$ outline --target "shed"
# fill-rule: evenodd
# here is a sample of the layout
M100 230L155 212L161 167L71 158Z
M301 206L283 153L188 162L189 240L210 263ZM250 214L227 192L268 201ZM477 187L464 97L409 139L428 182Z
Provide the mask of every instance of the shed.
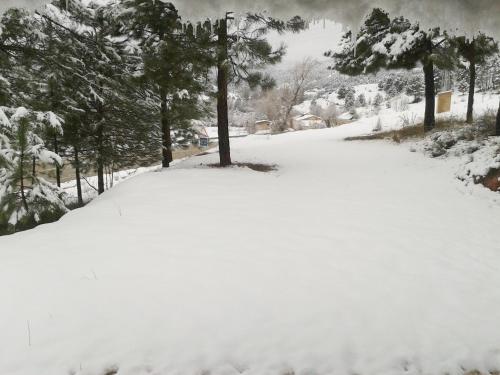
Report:
M272 122L268 120L260 120L255 122L255 132L257 133L270 132L271 130L271 128Z
M314 129L318 129L325 128L326 124L324 120L320 117L312 114L306 114L294 118L292 121L292 128L296 130Z

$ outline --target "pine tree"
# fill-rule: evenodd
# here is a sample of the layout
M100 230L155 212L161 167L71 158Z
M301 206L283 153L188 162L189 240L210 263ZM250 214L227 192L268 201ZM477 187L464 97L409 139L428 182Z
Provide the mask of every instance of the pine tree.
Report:
M214 24L215 51L217 72L217 109L219 148L220 165L225 167L232 164L231 158L229 136L228 98L228 86L231 81L237 84L244 82L248 83L251 88L260 85L265 88L273 85L273 80L258 71L266 65L279 63L285 52L284 45L274 50L265 38L269 31L274 30L280 33L289 30L296 32L305 28L305 22L299 17L295 17L286 23L260 14L248 14L242 18L236 20L230 12Z
M341 43L341 51L336 53L327 52L327 56L332 56L335 60L333 68L344 74L353 75L376 72L384 68L391 69L414 69L419 63L423 66L425 81L425 95L426 103L425 107L424 128L427 132L435 126L435 94L434 73L435 67L442 69L452 69L456 63L456 53L448 35L437 28L425 31L421 30L419 24L412 24L401 16L390 20L389 15L380 9L374 9L365 21L354 41L351 40L352 32L347 32L344 36Z
M364 22L356 36L349 30L343 35L339 46L339 51L335 52L329 51L325 53L326 56L334 58L335 62L332 68L343 74L354 76L362 74L374 73L387 66L387 54L379 52L372 47L382 42L391 31L391 22L388 13L379 8L375 8L365 19Z
M341 85L337 91L337 98L340 99L344 99L346 95L347 91L347 87L344 85Z
M468 69L464 66L459 66L456 72L456 87L459 91L460 93L464 94L469 91L469 87L470 75Z
M356 101L356 105L360 107L362 107L366 106L366 99L364 94L362 93L357 97Z
M36 50L36 56L28 61L24 61L22 64L26 72L30 72L23 77L27 83L29 90L23 98L23 102L35 111L51 112L60 117L64 117L64 106L65 98L68 93L64 84L68 66L67 64L61 64L61 60L67 62L67 58L61 58L61 56L67 53L66 41L61 40L52 23L48 22L45 18L38 17L32 22L36 22L37 33L40 37L36 45L31 46ZM46 131L42 136L46 145L55 153L59 155L63 153L64 148L61 142L62 133L56 128L48 127ZM59 188L61 185L61 166L56 163L56 183ZM25 29L24 34L32 32L28 29Z
M424 85L420 76L415 76L408 78L408 79L406 83L406 94L414 97L414 102L416 103L421 101L422 96L424 92Z
M353 90L348 90L344 99L345 104L344 105L345 107L348 111L352 111L355 107L355 101L356 103L355 95L355 91Z
M374 98L373 104L375 107L379 107L382 103L384 99L383 100L383 96L379 93L378 92Z
M6 13L2 19L3 32L0 36L0 51L4 51L0 72L5 73L7 85L2 91L2 101L11 106L26 105L38 111L51 111L63 119L64 136L49 129L39 135L53 150L65 153L75 168L79 205L83 204L80 180L81 172L97 171L99 194L105 190L105 172L112 173L114 169L150 164L158 159L158 153L161 148L159 130L152 115L158 108L152 91L134 78L141 67L142 60L133 44L117 36L119 14L122 9L115 4L99 6L92 3L88 6L80 0L73 0L68 4L64 1L56 1L45 8L42 14L34 14L15 9ZM59 166L56 166L56 181L60 183Z
M172 3L168 3L152 0L124 0L125 12L121 19L124 24L124 32L128 33L131 40L139 41L143 70L139 72L141 80L149 86L154 94L158 99L161 128L162 150L162 166L167 168L172 160L172 140L171 135L174 122L174 118L181 113L185 116L180 123L186 125L186 120L198 118L202 112L196 97L204 91L209 68L213 63L212 57L208 51L209 35L206 25L197 25L195 30L192 24L182 24L177 10ZM192 112L184 110L183 107L191 105Z
M41 220L42 216L48 213L54 215L62 215L66 210L61 190L38 176L33 166L35 162L47 164L61 164L61 158L56 154L48 150L39 135L44 127L52 127L60 129L60 120L52 113L32 113L22 106L14 109L6 109L10 114L10 119L4 111L0 111L0 208L0 227L2 231L35 224Z
M469 91L467 111L466 121L469 123L473 123L473 110L476 79L476 69L478 64L484 64L487 58L498 52L498 43L495 42L494 39L482 33L479 33L471 39L464 36L455 38L455 42L457 45L459 55L465 59L468 63L469 73Z
M97 190L100 195L106 189L105 176L118 168L134 167L138 164L148 164L157 159L157 144L154 137L158 134L157 127L151 116L154 106L147 91L141 87L133 85L133 78L141 59L126 41L115 37L116 30L119 26L116 21L116 14L119 10L114 5L102 6L71 8L68 16L87 27L80 27L72 39L76 48L72 52L71 58L73 62L74 80L78 87L75 95L71 96L70 108L75 108L80 114L72 112L70 118L80 124L82 129L71 128L77 136L85 138L83 148L81 142L72 149L79 152L78 163L85 170L93 169L97 172L98 182Z

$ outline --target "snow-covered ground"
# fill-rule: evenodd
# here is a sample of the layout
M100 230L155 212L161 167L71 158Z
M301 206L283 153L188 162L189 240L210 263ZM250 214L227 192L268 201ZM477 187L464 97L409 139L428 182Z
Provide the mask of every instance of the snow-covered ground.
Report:
M358 124L371 124L370 132L376 126L379 119L382 126L382 130L390 130L403 127L404 126L415 125L423 122L423 118L425 106L425 101L423 100L417 103L409 103L413 98L404 95L394 98L387 98L387 94L383 91L379 90L377 84L366 84L353 86L356 98L363 93L368 103L365 107L358 107L356 111L359 117ZM444 113L436 115L437 120L446 120L450 118L455 118L464 120L467 109L467 95L455 92L452 97L451 112ZM481 93L477 92L475 96L475 102L474 107L476 115L481 115L488 111L497 114L499 95L494 93ZM333 92L315 100L316 105L324 109L333 104L341 108L344 104L344 100L337 97L337 93ZM313 100L306 100L293 108L298 113L305 114L310 113ZM378 108L372 104L377 94L381 94L383 98L387 99ZM345 119L346 115L351 118L350 114L338 112L338 119Z
M261 173L244 168L216 169L199 165L215 162L217 155L207 155L186 160L165 171L145 173L121 183L80 210L72 211L59 222L0 239L0 375L102 375L113 368L120 375L171 374L372 374L460 374L467 370L500 370L500 339L497 328L500 317L500 246L500 204L498 195L478 186L466 186L455 178L454 165L386 142L343 142L344 137L370 131L373 124L362 122L331 129L234 139L232 145L234 161L278 164L277 172Z
M230 128L229 126L229 135L231 138L238 137L243 137L248 135L248 131L244 128L231 126ZM204 128L210 140L217 140L218 138L218 128L216 127L206 127Z
M152 172L161 169L161 165L145 168L144 167L120 171L113 173L113 175L109 174L105 174L105 185L106 189L111 188L128 179L147 172ZM81 180L82 194L84 202L87 202L97 197L97 189L98 181L97 176L92 176L86 177ZM61 184L61 187L68 196L68 203L77 203L77 187L76 180L71 180ZM174 161L174 164L179 161Z

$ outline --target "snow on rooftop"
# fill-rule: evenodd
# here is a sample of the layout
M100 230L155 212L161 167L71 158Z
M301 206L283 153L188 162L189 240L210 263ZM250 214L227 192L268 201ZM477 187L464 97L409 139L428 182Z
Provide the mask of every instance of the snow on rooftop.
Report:
M306 114L301 116L300 116L295 119L299 121L316 120L321 120L321 117L311 114Z

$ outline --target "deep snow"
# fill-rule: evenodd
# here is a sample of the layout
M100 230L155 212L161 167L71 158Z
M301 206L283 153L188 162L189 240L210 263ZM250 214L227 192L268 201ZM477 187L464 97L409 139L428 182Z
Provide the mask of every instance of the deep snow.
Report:
M196 156L165 171L146 173L123 182L82 209L69 213L59 222L0 239L0 375L100 375L115 367L120 375L165 374L291 374L457 374L467 370L500 370L500 336L497 329L500 318L500 203L497 195L478 186L466 186L456 179L453 163L432 159L385 142L343 142L343 137L371 131L373 123L363 122L339 128L235 139L232 143L234 161L278 163L278 172L260 173L244 168L216 169L199 165L216 161L216 155Z

